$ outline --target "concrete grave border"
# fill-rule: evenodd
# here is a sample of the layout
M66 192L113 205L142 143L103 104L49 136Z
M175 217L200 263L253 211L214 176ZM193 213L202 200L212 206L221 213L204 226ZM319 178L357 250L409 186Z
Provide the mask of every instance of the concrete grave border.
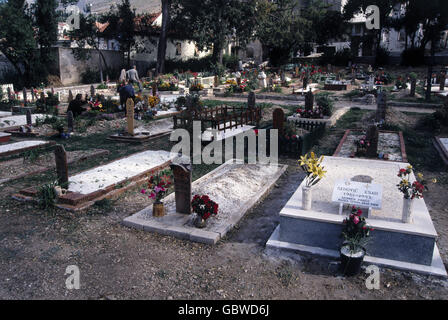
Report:
M146 180L149 173L161 170L169 166L172 162L172 160L168 160L160 165L147 170L135 176L125 179L107 187L88 194L82 194L73 192L69 192L65 195L58 197L56 207L62 209L73 212L78 212L86 209L93 205L97 201L118 196L130 189L141 184ZM34 187L22 189L19 193L13 195L12 198L19 201L37 202L36 198L38 190ZM78 173L79 174L102 167L105 164L103 164ZM127 158L129 155L113 160L111 163Z
M4 179L0 179L0 184L20 179L25 177L43 173L55 168L56 167L52 166L43 168L30 172L21 174L12 178ZM75 160L76 161L68 161L67 164L75 164L92 158L107 155L110 153L108 150L100 149L98 149L98 152L93 154L87 155Z
M257 197L255 197L243 204L241 212L228 223L225 227L218 231L209 231L192 227L169 225L157 221L140 219L139 216L148 210L151 211L151 206L132 215L126 218L122 222L123 225L135 229L172 236L180 239L185 240L213 245L217 243L222 238L243 219L244 216L258 203L262 201L268 195L270 190L274 187L279 178L284 174L288 166L284 165L278 164L279 170L275 175L272 180L263 186ZM230 160L192 183L192 187L205 181L220 172L226 166L232 163L241 163L240 161L234 160ZM191 215L185 215L177 213L170 213L173 215L180 216L186 223L191 217Z
M440 139L443 138L447 138L445 137L435 137L433 143L436 149L439 153L442 159L447 166L448 164L448 150L445 149Z
M47 141L43 144L37 145L20 149L12 150L4 153L0 153L0 158L5 157L16 154L19 154L30 150L44 148L50 147L56 144L54 141ZM22 142L24 141L20 141L18 142Z

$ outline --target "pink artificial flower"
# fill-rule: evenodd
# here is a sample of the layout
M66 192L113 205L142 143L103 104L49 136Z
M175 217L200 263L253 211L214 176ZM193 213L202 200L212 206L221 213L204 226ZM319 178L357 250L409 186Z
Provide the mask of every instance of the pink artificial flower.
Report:
M142 189L141 192L142 194L146 194L146 190L144 189Z
M355 216L353 219L353 220L356 226L359 222L360 221L358 216Z
M150 199L154 199L156 196L156 195L153 191L149 197Z

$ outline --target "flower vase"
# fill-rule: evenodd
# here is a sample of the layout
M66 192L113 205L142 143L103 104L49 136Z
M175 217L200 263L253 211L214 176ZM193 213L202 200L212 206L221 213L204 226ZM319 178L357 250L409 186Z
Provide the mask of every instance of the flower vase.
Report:
M312 202L312 189L309 187L303 187L302 190L302 209L305 210L311 210Z
M165 208L163 202L155 202L153 205L153 216L156 217L161 217L165 216Z
M356 252L351 252L349 246L343 246L340 250L340 257L341 261L340 268L341 272L346 276L355 276L359 274L361 270L361 266L363 262L366 253L365 249L361 249Z
M207 220L202 218L202 217L198 215L195 219L194 222L195 227L200 228L201 228L201 229L206 227L207 225Z
M413 210L414 200L409 198L403 198L403 203L402 222L405 223L411 223L412 221L412 212Z

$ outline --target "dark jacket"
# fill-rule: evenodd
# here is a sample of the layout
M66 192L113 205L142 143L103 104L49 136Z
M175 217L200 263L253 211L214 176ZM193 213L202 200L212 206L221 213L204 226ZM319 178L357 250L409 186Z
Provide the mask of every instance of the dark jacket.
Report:
M84 101L80 100L72 100L69 104L67 111L67 112L72 111L74 117L76 117L80 115L85 111L86 111L86 108L82 107L85 103Z
M120 89L119 87L120 103L123 104L121 105L126 104L127 99L130 98L134 99L135 97L135 93L134 89L132 85L128 84L129 85L123 86Z

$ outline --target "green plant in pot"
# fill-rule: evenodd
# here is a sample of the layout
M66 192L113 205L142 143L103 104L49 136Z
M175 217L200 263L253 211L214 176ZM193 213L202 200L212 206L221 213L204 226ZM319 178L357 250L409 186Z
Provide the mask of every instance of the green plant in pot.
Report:
M354 276L360 273L362 263L364 259L366 252L365 246L369 240L370 233L373 229L367 225L366 219L362 215L363 211L353 205L350 216L343 221L344 226L342 234L344 241L340 250L341 266L341 270L345 276Z

